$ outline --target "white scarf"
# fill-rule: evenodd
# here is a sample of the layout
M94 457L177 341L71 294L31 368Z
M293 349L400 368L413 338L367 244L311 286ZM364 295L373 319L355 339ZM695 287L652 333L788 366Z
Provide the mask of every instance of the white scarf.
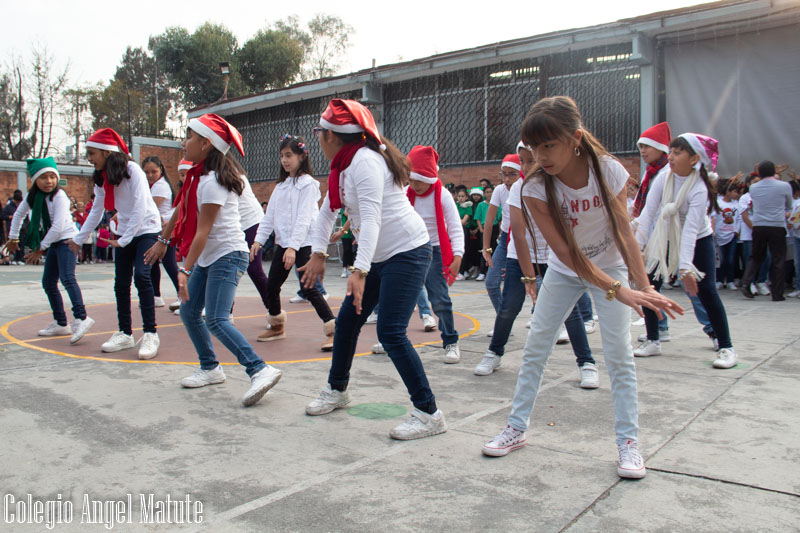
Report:
M662 278L665 282L678 273L680 258L681 236L682 229L678 209L686 202L689 191L693 188L698 178L698 171L695 167L681 187L674 202L672 202L674 191L675 180L672 171L667 176L662 195L662 206L652 234L645 248L645 259L647 272L652 272L655 279ZM692 265L689 271L697 281L702 280L705 274Z

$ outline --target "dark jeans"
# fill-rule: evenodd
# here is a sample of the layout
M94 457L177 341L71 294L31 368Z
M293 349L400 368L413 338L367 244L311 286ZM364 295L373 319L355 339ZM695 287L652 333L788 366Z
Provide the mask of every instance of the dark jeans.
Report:
M343 267L347 268L354 265L355 260L358 246L354 242L353 238L341 238L342 250L342 259Z
M762 262L761 267L758 271L757 275L755 278L756 283L762 283L766 281L769 271L769 264L771 261L771 256L767 250L766 260ZM744 267L743 266L742 279L744 276L744 271L746 271L747 265L752 255L752 240L742 241L742 260Z
M514 322L523 307L526 297L525 287L520 279L523 275L518 259L507 258L505 266L505 276L501 308L496 317L492 336L488 350L502 357ZM576 358L579 367L587 363L595 363L589 346L584 323L577 304L572 310L566 320L565 324ZM547 269L547 264L538 264L537 289L541 288L542 279Z
M267 297L266 303L269 314L273 316L280 314L281 310L280 294L281 288L291 271L284 268L283 259L286 249L276 244L275 251L271 265L266 287ZM327 302L320 291L315 287L310 289L301 288L302 294L312 305L322 321L327 322L335 318ZM296 253L295 267L300 268L306 264L310 258L311 252L311 245L300 248Z
M47 248L42 279L42 286L48 298L54 319L61 326L67 325L67 318L64 310L62 297L58 287L59 279L66 290L72 304L72 312L75 319L83 320L87 316L80 289L75 277L76 257L75 253L71 251L68 245L68 240L63 240L52 244Z
M730 283L734 281L735 264L736 256L736 239L734 238L727 244L720 246L720 266L717 270L717 280L723 283Z
M157 233L138 235L127 246L115 249L115 283L114 287L117 303L119 330L129 335L132 335L131 314L131 285L132 279L137 289L143 324L143 332L156 333L156 325L153 288L150 275L151 266L144 263L144 254L157 240Z
M407 336L406 332L432 257L432 249L429 243L418 248L398 254L383 262L373 263L365 281L361 314L356 314L352 295L346 296L340 308L336 323L332 360L328 381L333 389L342 391L347 388L359 333L368 316L377 308L378 312L377 333L379 339L402 379L410 395L411 401L416 408L430 414L436 412L436 403L419 356Z
M176 258L176 251L175 246L168 246L165 254L162 260L152 265L151 272L151 279L155 296L160 297L161 295L160 287L161 275L160 265L162 264L172 282L177 295L178 289L178 268Z
M247 270L248 275L259 293L259 294L266 309L268 306L268 296L267 285L268 279L263 269L262 260L263 248L261 248L251 262L250 260ZM258 228L258 223L244 231L248 248L252 246L256 236Z
M721 348L732 348L726 312L716 288L716 254L713 236L710 235L696 240L693 262L698 271L705 273L705 277L697 283L698 287L697 296L706 312L711 326ZM657 314L648 308L643 308L644 313L648 340L659 340L658 318ZM657 291L664 284L662 279L655 280L650 278Z
M753 236L752 255L748 263L742 282L744 287L748 287L753 281L759 268L766 257L768 247L771 257L771 262L769 276L771 284L771 292L773 300L782 298L785 286L784 266L786 251L785 227L753 226Z
M455 328L451 301L449 295L447 282L443 274L441 248L437 246L432 247L432 259L425 280L424 284L430 304L434 314L438 317L438 325L443 343L444 347L458 342L458 333Z
M577 305L579 309L582 320L586 322L593 320L593 312L591 299L587 291L580 298Z

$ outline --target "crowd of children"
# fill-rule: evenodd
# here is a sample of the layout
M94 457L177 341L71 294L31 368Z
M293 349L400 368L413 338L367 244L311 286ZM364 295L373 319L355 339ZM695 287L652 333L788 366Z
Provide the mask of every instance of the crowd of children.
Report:
M782 181L773 162L763 160L750 176L717 177L718 142L704 134L686 133L673 137L666 122L645 130L637 143L645 168L641 179L632 176L584 126L576 103L566 96L538 100L523 120L517 149L502 159L496 182L484 178L477 187L445 186L440 178L437 153L433 146L414 146L406 156L381 134L369 109L354 100L331 99L313 133L331 168L320 207L320 182L313 176L305 138L288 133L275 144L281 170L268 205L260 205L232 148L245 157L241 134L220 116L209 114L190 120L185 141L179 192L174 201L166 167L157 157L147 157L140 166L131 159L125 143L113 129L100 129L87 140L88 159L95 169L92 204L73 204L58 184L58 169L52 158L27 161L32 186L13 215L7 251L28 248L27 263L46 257L42 284L52 310L54 322L38 334L45 336L68 335L77 344L91 327L75 275L76 262L103 261L113 251L118 329L101 347L106 353L138 348L139 359L156 358L159 346L155 309L165 305L160 289L160 264L164 266L179 298L169 308L179 314L200 363L198 371L180 381L184 388L199 388L227 381L210 339L212 335L237 357L251 381L241 404L253 406L280 380L283 372L265 363L232 321L236 289L244 271L249 273L266 307L267 326L256 341L279 341L289 335L280 293L293 268L301 278L300 293L290 301L310 301L323 326L323 349L333 352L326 385L304 410L310 416L326 415L351 403L350 374L360 330L374 319L380 343L372 351L387 354L405 385L414 408L408 420L389 431L392 438L406 440L441 434L448 429L418 353L407 337L408 322L418 306L427 331L439 327L445 364L462 362L449 288L455 281L483 281L496 314L490 344L473 373L488 379L501 365L513 323L530 296L533 307L507 425L481 448L484 455L503 456L523 446L546 363L556 343L571 341L583 389L597 389L599 372L586 337L599 328L612 394L619 477L642 478L646 472L638 441L638 400L634 357L658 356L669 337L667 316L683 315L683 308L660 291L682 286L705 333L714 341L714 368L729 369L738 363L720 290L738 290L749 299L762 294L781 302L787 279L794 279L786 297L800 297L800 183ZM321 285L329 244L342 239L346 296L335 316ZM144 333L137 343L131 328L131 282L137 287ZM644 319L646 330L635 350L631 343L631 309ZM59 279L71 299L74 321L68 323L57 284ZM261 256L266 248L274 249L268 276L263 271ZM787 243L794 246L794 268L785 271Z

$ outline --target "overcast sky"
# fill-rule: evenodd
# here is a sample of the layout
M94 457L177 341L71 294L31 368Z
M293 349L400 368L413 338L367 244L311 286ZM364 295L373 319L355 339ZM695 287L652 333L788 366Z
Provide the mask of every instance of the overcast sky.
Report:
M183 2L145 0L107 4L77 0L9 0L2 3L3 26L0 35L0 60L5 70L12 54L26 58L33 42L44 43L60 65L70 62L70 81L74 84L109 82L127 46L147 46L149 36L161 33L166 27L180 25L191 31L207 20L223 23L236 35L240 46L261 28L293 14L298 15L303 25L317 13L335 14L354 28L349 56L345 62L345 73L370 67L373 59L380 65L564 29L578 28L701 3L690 0L664 0L658 3L635 0L578 1L574 0L502 2L464 0L460 2L407 0L403 2L357 2L325 2L317 0L290 2L191 0Z

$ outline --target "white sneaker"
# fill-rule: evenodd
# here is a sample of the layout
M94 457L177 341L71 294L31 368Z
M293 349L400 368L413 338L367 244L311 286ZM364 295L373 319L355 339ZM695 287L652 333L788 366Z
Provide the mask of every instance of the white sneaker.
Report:
M631 325L634 326L641 326L645 324L644 318L640 317L637 320L633 321Z
M502 432L490 440L483 446L482 451L483 455L498 457L504 456L515 450L525 446L526 442L526 433L518 430L507 425Z
M579 370L581 379L580 383L580 387L584 389L595 389L599 387L599 374L596 365L592 363L585 363Z
M241 401L244 406L251 406L255 404L272 388L276 385L282 376L282 371L270 365L266 365L263 369L251 377L251 386L247 393L243 396Z
M377 312L373 311L367 319L365 324L376 324L378 320L378 316Z
M459 345L456 343L445 346L445 351L444 362L448 364L452 364L460 362L460 352Z
M563 325L560 331L559 335L556 341L556 344L565 344L570 342L568 333Z
M645 477L646 471L643 459L639 450L637 441L629 440L624 443L618 445L619 459L619 463L617 472L620 477L625 478L639 479Z
M771 293L770 289L767 287L766 283L757 283L756 285L758 292L758 294L763 296L770 295Z
M75 319L73 323L73 332L72 336L70 340L70 344L75 344L80 341L83 336L88 332L90 328L94 325L95 321L91 318L87 316L85 319Z
M662 288L664 290L673 290L674 286L668 282L664 282L666 283L663 283Z
M295 294L289 301L291 303L306 303L309 301L301 295L299 295Z
M343 407L350 403L351 399L348 391L338 391L331 388L330 384L326 384L325 388L322 390L317 398L307 405L306 410L306 414L313 416L328 414L336 409Z
M160 296L154 296L154 306L158 308L159 307L163 307L166 305L162 297Z
M788 293L787 296L791 298L800 298L800 290L795 290L793 291Z
M736 366L737 362L737 356L732 348L723 348L716 353L718 354L717 359L713 361L713 367L721 369L728 369Z
M422 319L424 331L428 332L432 331L437 328L437 324L436 319L432 316L428 314L423 314Z
M750 292L754 295L758 294L758 290L755 283L751 283L750 286Z
M68 324L64 326L60 326L57 321L53 321L48 327L38 331L38 335L47 337L54 336L60 336L71 335L73 331L71 326Z
M230 313L229 318L230 323L233 325L235 324L234 314L232 313Z
M117 352L135 347L136 343L135 343L132 335L128 335L121 331L116 331L110 338L110 339L101 345L101 350L104 352Z
M140 360L146 360L151 359L157 356L159 345L160 347L160 340L157 333L145 332L142 337L138 355Z
M440 434L447 431L447 425L443 413L439 409L433 414L428 414L423 412L418 409L414 409L411 414L410 418L390 431L390 437L399 440L411 440L423 438Z
M729 290L731 290L735 291L739 290L735 283L733 282L728 282L726 286Z
M347 268L345 266L342 270L341 276L339 277L344 278L348 278L349 274L349 272Z
M644 342L640 344L637 348L633 350L633 355L636 357L644 357L657 356L662 355L660 341L645 340Z
M484 281L485 279L485 275L482 273L476 277L476 281Z
M465 279L463 275L460 273L456 276L455 280L458 281L463 281Z
M181 305L181 301L180 300L176 300L176 301L170 303L168 307L170 311L174 311L179 310L179 309Z
M181 380L181 385L186 388L194 388L203 387L209 385L224 383L226 379L224 372L220 364L213 369L209 370L198 369L195 373Z
M173 311L173 315L180 316L180 308L178 308Z
M597 325L595 321L594 320L590 320L585 322L584 323L586 335L591 334L595 332L597 327Z
M718 291L722 289L724 286L724 284L722 282L718 281L716 283L716 288Z
M372 353L375 354L385 354L386 352L381 343L380 342L375 344L374 344L371 349Z
M489 330L491 331L487 332L486 336L491 338L493 335L493 330Z
M502 357L489 350L487 350L479 364L474 368L474 374L480 376L487 376L493 373L496 369L500 367L502 362Z
M322 295L325 301L328 301L329 297L329 294L325 293Z
M659 330L659 342L670 342L671 338L669 330L663 331ZM639 335L637 341L641 343L647 341L647 332Z

